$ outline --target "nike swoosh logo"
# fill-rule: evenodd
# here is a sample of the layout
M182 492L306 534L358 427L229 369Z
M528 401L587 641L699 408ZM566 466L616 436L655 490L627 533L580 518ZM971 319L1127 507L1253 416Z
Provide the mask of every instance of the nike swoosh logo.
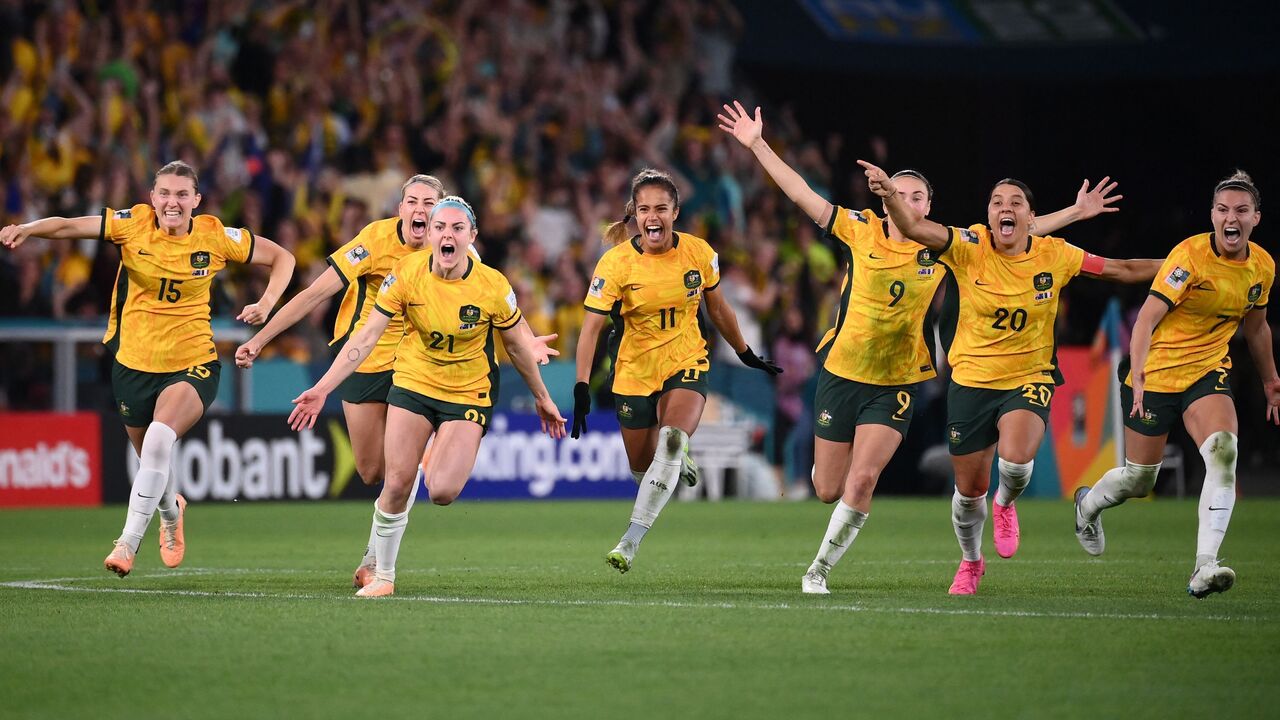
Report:
M1215 385L1215 390L1218 391L1223 391L1228 390L1231 388L1218 386Z
M870 259L874 259L878 260L884 258L875 255L874 253L870 253L869 256Z
M837 543L833 540L828 540L829 544L838 548L842 548L846 546L844 546Z
M895 421L905 421L905 418L900 417L895 414L895 415L891 416L891 419Z
M146 251L147 250L140 249L138 252L139 255L152 255L152 254Z
M634 284L628 286L629 290L634 291L638 291L642 289L643 287L642 285Z
M1211 511L1226 511L1231 509L1232 508L1218 507L1212 507L1212 506L1208 509Z
M1211 291L1214 289L1207 284L1209 283L1201 283L1192 287L1196 290L1204 290Z
M982 281L983 280L977 279L979 280L975 280L975 285L980 286L988 286L989 284Z
M426 303L408 303L408 307L417 307L422 306Z

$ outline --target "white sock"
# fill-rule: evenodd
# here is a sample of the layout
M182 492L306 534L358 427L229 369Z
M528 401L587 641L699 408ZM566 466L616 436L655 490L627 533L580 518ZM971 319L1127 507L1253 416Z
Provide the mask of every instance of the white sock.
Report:
M632 470L631 472L633 479L637 485L640 485L645 477L646 471L638 471Z
M177 437L175 431L163 423L152 422L145 433L141 451L139 455L140 465L132 485L126 522L119 541L125 543L136 553L168 482L171 451Z
M1237 435L1227 432L1216 432L1210 436L1199 449L1206 466L1206 475L1199 500L1196 569L1207 562L1217 561L1218 552L1226 532L1236 499L1235 476L1237 453Z
M967 561L979 561L982 557L981 548L983 528L988 514L985 495L970 497L963 496L957 489L952 497L952 518L956 536L962 550L963 559Z
M677 483L681 466L681 459L688 443L688 436L681 429L665 426L660 429L658 443L654 459L645 474L641 482L631 517L631 524L651 528L663 508L672 495Z
M377 533L376 514L375 515L375 522L371 524L370 534L365 553L361 561L361 565L373 565L375 562L375 544L378 537ZM419 464L415 479L408 498L405 513L409 512L413 506L420 487L423 481L424 473L422 466Z
M1023 463L1011 463L1002 458L998 460L999 485L994 501L1003 507L1008 507L1018 498L1029 484L1034 464L1034 460Z
M1143 497L1149 493L1155 484L1161 464L1147 465L1133 463L1126 460L1125 466L1111 469L1095 484L1081 501L1081 511L1084 521L1091 522L1095 520L1102 510L1122 504L1125 500L1135 497Z
M395 579L395 566L401 541L408 523L408 509L400 513L384 513L375 500L374 524L375 530L376 578L394 583Z
M826 533L816 555L813 564L824 576L837 564L848 548L853 542L868 517L868 513L861 512L847 505L842 500L837 502L830 519Z

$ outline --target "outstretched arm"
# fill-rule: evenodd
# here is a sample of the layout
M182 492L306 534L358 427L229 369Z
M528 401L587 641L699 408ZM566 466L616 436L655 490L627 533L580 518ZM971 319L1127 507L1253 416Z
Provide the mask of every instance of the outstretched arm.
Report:
M555 439L565 438L565 420L558 411L540 375L535 357L535 352L529 341L528 337L517 328L509 328L501 331L503 341L513 365L521 375L535 399L537 413L540 417L543 432ZM526 330L531 338L532 333Z
M1101 269L1090 267L1088 258L1081 271L1084 275L1110 281L1130 284L1149 283L1157 274L1163 262L1162 260L1148 259L1122 259L1100 258L1091 255L1094 261L1101 260L1102 264Z
M1131 370L1132 374L1131 381L1134 402L1129 414L1130 417L1142 417L1144 412L1143 407L1143 399L1145 380L1145 365L1149 352L1153 331L1160 321L1169 311L1169 307L1161 298L1149 296L1140 310L1132 331L1130 351Z
M390 317L375 308L362 328L349 339L324 376L312 387L293 400L295 406L287 421L294 430L313 427L328 395L344 380L351 375L369 355L389 323Z
M859 165L864 168L869 187L873 193L882 198L886 209L895 226L908 238L934 250L941 250L946 247L950 236L950 230L945 226L929 220L918 214L905 203L893 182L884 170L866 161L858 160Z
M296 265L296 261L292 254L274 242L264 237L258 236L254 241L253 255L249 264L266 266L270 268L268 283L259 301L246 306L236 318L250 324L258 325L264 322L287 287Z
M16 249L31 236L59 240L94 238L99 236L103 221L102 216L86 216L74 218L66 218L54 216L18 225L9 225L0 230L0 244L11 249Z
M754 117L750 116L736 99L732 107L727 104L723 106L725 113L718 115L720 129L729 133L745 147L752 151L764 169L790 199L794 202L818 225L825 227L830 218L832 207L830 202L816 193L800 175L775 153L762 136L763 124L760 107L756 107Z
M1280 426L1280 377L1277 373L1275 359L1273 354L1272 333L1266 318L1266 308L1254 308L1246 314L1244 322L1244 333L1252 356L1262 382L1267 404L1267 419Z
M249 340L238 348L235 354L236 364L241 367L251 367L254 360L266 344L311 312L320 302L341 290L343 286L342 280L334 267L330 266L305 289L297 294L287 303Z
M555 333L544 336L536 336L524 316L522 315L514 330L520 334L525 344L531 349L536 365L547 365L553 357L558 357L560 352L549 345L559 337ZM505 348L505 332L502 336Z
M1035 218L1033 230L1038 235L1049 235L1073 223L1092 218L1102 213L1116 212L1120 209L1111 204L1123 199L1123 195L1110 195L1118 185L1107 175L1090 190L1088 179L1084 180L1077 196L1075 204L1064 209Z

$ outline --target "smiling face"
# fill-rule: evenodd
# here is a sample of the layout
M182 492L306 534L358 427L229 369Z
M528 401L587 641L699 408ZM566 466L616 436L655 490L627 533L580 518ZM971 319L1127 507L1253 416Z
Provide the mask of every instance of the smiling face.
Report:
M427 240L429 216L432 209L441 198L438 190L424 183L414 183L405 188L402 199L398 207L398 212L401 223L403 237L408 245L415 249L419 249L425 246Z
M679 210L670 192L664 187L655 184L641 186L635 193L635 218L640 231L640 246L647 252L659 253L664 252L672 246L673 229L674 221L678 218Z
M1230 188L1216 193L1211 211L1211 219L1218 245L1224 254L1234 259L1241 259L1245 256L1247 245L1253 229L1260 221L1261 213L1257 209L1252 195L1245 190Z
M467 214L460 207L446 206L431 214L427 241L434 254L433 269L436 273L444 277L451 277L455 275L453 271L466 261L467 252L477 236L476 230Z
M996 243L1003 249L1014 249L1026 240L1034 214L1024 191L1013 184L999 184L992 190L988 210L988 223Z
M161 174L156 177L154 186L150 194L151 203L156 213L158 223L160 228L169 234L185 234L190 225L192 213L199 204L202 196L196 191L195 183L191 178L172 174Z

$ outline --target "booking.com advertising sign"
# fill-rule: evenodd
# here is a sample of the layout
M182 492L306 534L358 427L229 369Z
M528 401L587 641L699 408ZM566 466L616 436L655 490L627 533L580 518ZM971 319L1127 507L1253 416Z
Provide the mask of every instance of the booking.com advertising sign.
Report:
M340 418L322 418L314 428L295 433L288 428L285 415L210 416L189 431L174 449L173 464L179 491L190 501L265 501L370 498L377 496L379 486L366 487L358 476L345 425ZM577 440L554 440L541 433L537 415L497 412L480 447L471 477L459 500L508 499L512 500L634 498L635 492L616 418L610 413L595 413L588 418L589 431ZM138 461L119 423L103 419L103 499L108 502L126 502ZM420 500L426 498L425 488L418 488Z

